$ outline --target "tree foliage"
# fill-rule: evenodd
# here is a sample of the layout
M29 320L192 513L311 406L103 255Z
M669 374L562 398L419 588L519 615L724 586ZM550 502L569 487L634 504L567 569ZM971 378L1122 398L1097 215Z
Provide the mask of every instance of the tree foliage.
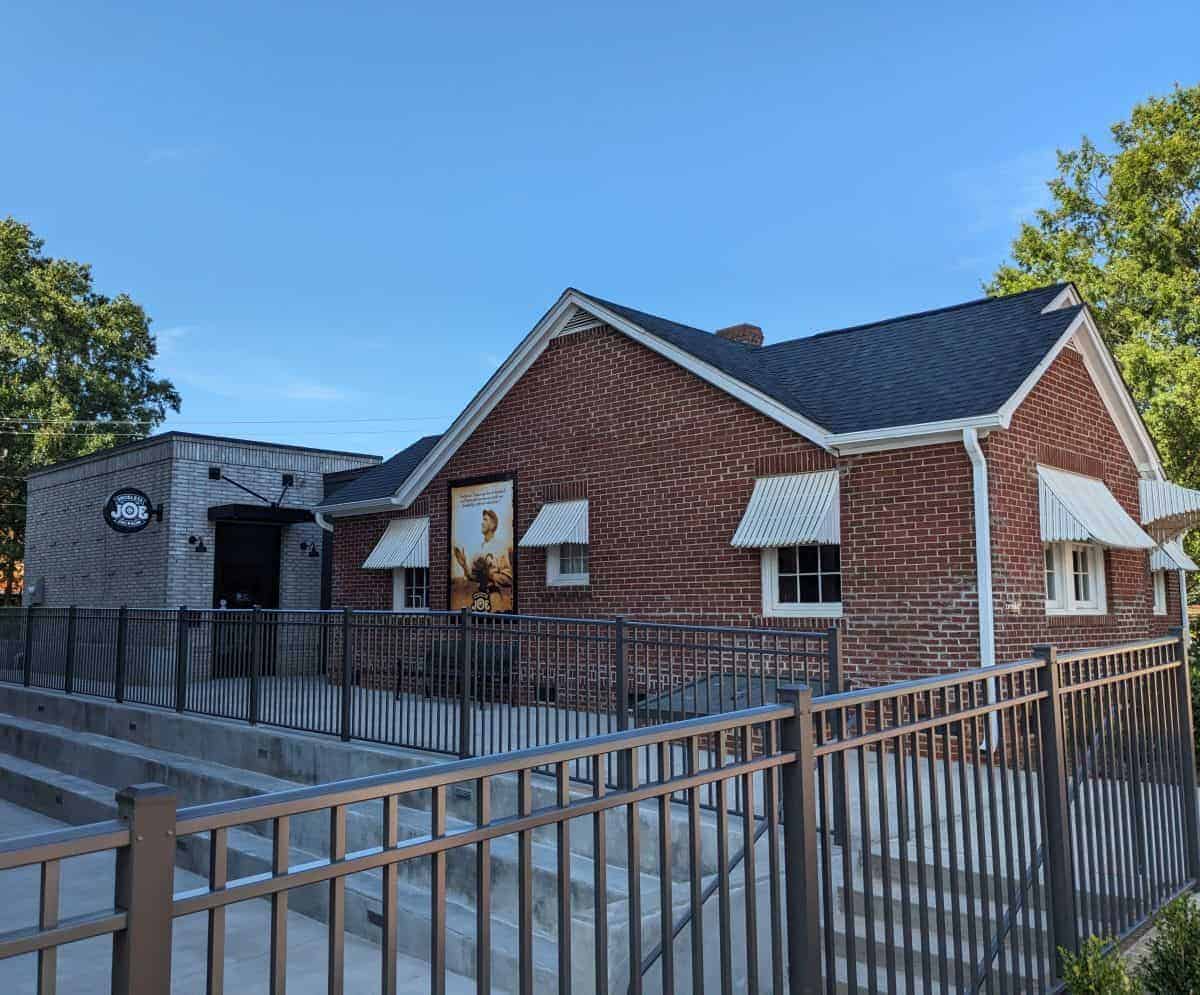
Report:
M146 435L162 421L168 410L179 410L180 398L171 382L155 377L152 366L157 350L145 310L125 293L110 298L94 291L89 265L42 255L43 242L24 224L9 217L0 221L0 593L12 562L22 557L25 519L23 478L32 469Z
M1134 107L1128 119L1111 126L1111 146L1102 148L1085 136L1076 149L1058 152L1058 173L1048 184L1053 203L1024 225L1012 246L1012 260L999 267L987 289L991 294L1006 294L1062 280L1072 280L1093 309L1159 451L1169 478L1190 487L1200 488L1200 84L1146 100ZM1193 555L1200 551L1200 537L1191 537L1188 546Z

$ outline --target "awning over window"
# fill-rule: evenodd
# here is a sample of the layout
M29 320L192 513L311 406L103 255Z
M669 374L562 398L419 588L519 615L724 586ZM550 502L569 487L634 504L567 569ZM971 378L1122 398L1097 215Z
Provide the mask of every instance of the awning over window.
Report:
M544 547L560 545L566 543L586 545L589 541L589 503L587 499L548 503L541 508L524 536L517 544L521 547Z
M1184 531L1200 526L1200 491L1192 490L1168 481L1150 480L1141 480L1139 484L1142 523L1151 534L1160 539L1177 537Z
M406 567L427 568L429 564L429 518L422 517L392 520L379 541L362 565L363 569L393 569Z
M1143 531L1121 506L1101 480L1040 465L1037 467L1040 489L1039 500L1042 538L1044 542L1072 541L1095 543L1108 547L1123 549L1152 549L1157 543Z
M760 478L756 480L748 505L732 540L733 547L762 548L809 544L840 544L839 478L836 469L810 473Z
M1200 570L1200 568L1184 551L1181 540L1167 541L1151 553L1151 570L1156 571L1173 571L1181 569L1190 572Z

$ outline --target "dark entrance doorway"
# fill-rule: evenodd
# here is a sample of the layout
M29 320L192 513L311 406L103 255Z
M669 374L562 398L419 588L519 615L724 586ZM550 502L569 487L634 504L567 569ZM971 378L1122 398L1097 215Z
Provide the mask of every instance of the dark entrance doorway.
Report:
M267 609L279 608L280 527L272 525L218 522L216 526L213 595L213 608L246 609L256 607Z
M213 607L236 610L214 616L213 645L213 677L247 677L255 671L261 676L275 673L276 647L274 616L243 611L247 609L276 609L279 605L279 578L281 531L277 525L224 522L215 523L215 550L213 589Z

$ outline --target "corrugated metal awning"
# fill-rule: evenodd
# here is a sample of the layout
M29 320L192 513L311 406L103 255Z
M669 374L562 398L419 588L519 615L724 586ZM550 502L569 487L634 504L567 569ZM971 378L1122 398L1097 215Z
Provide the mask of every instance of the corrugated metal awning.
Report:
M427 568L429 564L429 518L423 517L392 520L379 541L362 565L363 569L393 569L405 567Z
M548 503L542 506L523 538L517 543L521 547L539 547L556 546L566 543L586 545L589 541L589 503L587 499Z
M1098 543L1107 547L1123 549L1152 549L1156 544L1122 507L1103 482L1097 479L1038 464L1041 534L1044 542L1070 541Z
M1142 523L1151 534L1160 539L1177 537L1185 531L1200 526L1200 491L1190 489L1168 481L1144 480L1139 482Z
M761 478L756 480L749 502L732 540L733 547L763 548L808 544L840 544L840 493L838 472L834 470L818 472Z
M1172 571L1180 569L1191 572L1198 571L1200 567L1184 551L1181 540L1172 540L1164 543L1151 553L1151 570L1156 571Z

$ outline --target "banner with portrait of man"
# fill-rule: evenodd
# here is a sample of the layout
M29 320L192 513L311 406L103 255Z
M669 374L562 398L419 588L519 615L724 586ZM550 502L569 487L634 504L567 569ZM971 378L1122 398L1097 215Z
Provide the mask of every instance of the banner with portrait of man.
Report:
M449 605L452 610L467 608L483 612L511 612L515 610L515 581L516 565L514 531L515 480L509 477L451 485L449 516L450 555L449 574Z

